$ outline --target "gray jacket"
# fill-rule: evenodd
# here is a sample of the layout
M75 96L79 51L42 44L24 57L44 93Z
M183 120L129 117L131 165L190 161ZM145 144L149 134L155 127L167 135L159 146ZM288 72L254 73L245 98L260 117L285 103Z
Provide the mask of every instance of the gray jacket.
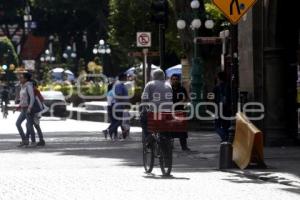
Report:
M34 103L35 97L32 82L29 81L24 84L21 85L20 94L19 99L20 97L20 101L19 105L21 108L25 108L28 107L32 108Z
M152 111L163 112L167 111L171 111L171 110L173 103L172 98L173 94L172 93L172 89L171 85L167 82L165 80L165 75L163 71L159 69L153 72L152 77L152 81L148 82L145 87L142 96L142 102L145 103L149 103L151 112Z

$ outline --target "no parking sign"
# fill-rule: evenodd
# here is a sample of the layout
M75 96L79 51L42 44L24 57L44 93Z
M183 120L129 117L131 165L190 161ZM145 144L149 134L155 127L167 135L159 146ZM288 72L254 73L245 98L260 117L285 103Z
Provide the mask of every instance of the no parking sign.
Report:
M151 47L151 32L137 32L137 47Z

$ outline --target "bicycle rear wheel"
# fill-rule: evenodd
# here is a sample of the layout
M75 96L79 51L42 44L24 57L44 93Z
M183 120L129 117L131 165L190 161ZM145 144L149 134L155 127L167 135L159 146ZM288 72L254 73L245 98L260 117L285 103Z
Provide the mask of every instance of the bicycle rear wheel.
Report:
M160 141L160 151L159 162L162 173L164 176L168 176L171 174L172 166L172 143L170 138L161 138Z
M146 172L147 173L151 173L153 169L154 165L154 145L152 144L146 145L144 141L143 143L143 162L144 168Z

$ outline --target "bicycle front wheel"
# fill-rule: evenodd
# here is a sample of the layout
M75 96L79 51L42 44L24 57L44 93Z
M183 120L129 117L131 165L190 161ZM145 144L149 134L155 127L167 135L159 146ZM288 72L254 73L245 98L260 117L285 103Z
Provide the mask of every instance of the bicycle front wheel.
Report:
M146 172L147 173L151 173L153 169L154 165L154 145L152 144L146 145L144 141L143 143L143 162L144 168Z
M172 143L170 138L161 138L160 143L160 153L159 162L161 170L163 175L166 176L170 175L172 168Z

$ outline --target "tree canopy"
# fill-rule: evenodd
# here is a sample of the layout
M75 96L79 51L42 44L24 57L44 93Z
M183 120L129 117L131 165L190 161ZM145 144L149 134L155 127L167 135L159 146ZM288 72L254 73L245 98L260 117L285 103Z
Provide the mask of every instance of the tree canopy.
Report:
M133 51L142 51L136 45L136 32L145 31L152 33L152 44L151 51L158 51L158 26L151 19L151 0L75 0L6 0L0 0L0 27L8 38L12 39L14 33L7 33L9 25L17 24L19 29L24 28L23 16L25 13L25 6L29 5L31 9L32 20L37 23L37 28L32 32L37 35L46 36L55 35L58 40L57 44L61 51L73 42L77 43L77 55L91 60L93 58L92 49L99 39L105 39L110 43L112 50L111 60L113 68L122 67L129 67L140 62L140 59L128 57L128 52ZM191 49L193 36L190 29L183 32L177 31L176 22L182 13L191 13L190 0L168 0L169 4L169 22L166 31L166 66L168 67L179 63L180 54L191 54ZM217 25L213 31L208 32L203 29L199 31L208 36L217 34L224 19L217 9L211 4L210 0L200 0L201 7L198 12L204 14L204 18L209 17L214 19ZM152 58L153 64L159 64L158 58Z

